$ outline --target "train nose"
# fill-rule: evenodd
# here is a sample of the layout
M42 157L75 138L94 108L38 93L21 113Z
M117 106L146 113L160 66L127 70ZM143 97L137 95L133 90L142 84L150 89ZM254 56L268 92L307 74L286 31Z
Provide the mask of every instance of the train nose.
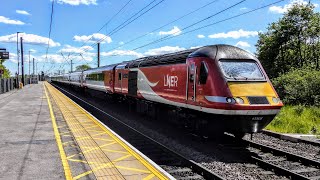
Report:
M269 82L230 82L229 81L228 86L232 95L238 104L245 105L278 105L276 106L283 105L281 101L278 97L272 86Z

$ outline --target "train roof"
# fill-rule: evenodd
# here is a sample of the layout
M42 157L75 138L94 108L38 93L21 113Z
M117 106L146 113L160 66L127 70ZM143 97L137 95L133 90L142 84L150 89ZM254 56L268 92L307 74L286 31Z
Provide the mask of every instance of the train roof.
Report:
M237 47L229 45L220 44L218 45L205 46L203 47L198 49L189 55L188 58L197 57L208 57L212 59L235 59L233 60L242 59L250 59L257 60L255 56L249 52Z
M185 63L187 58L189 55L191 53L195 51L200 48L196 48L194 49L190 49L182 51L166 54L161 55L144 57L139 59L134 60L128 63L126 67L127 68L143 67L152 66L162 65L166 64L170 64Z
M111 64L113 65L108 65L96 68L92 68L84 71L82 72L88 73L95 72L99 72L111 70L116 66L119 64Z
M131 68L142 67L162 65L172 64L185 63L187 58L198 57L208 57L212 59L252 59L257 60L255 56L252 54L240 48L234 46L221 44L217 44L219 45L214 45L206 46L198 48L190 49L173 53L155 56L150 56L141 58L131 61L128 62L126 66L123 66L123 68Z

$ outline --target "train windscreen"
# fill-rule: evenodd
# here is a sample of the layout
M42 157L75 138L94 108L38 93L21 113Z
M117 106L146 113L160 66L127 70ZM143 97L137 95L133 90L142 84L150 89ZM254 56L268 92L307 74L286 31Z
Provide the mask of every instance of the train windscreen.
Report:
M230 60L220 60L219 63L222 70L224 74L228 79L239 80L265 80L265 78L260 69L258 65L255 61L248 61Z

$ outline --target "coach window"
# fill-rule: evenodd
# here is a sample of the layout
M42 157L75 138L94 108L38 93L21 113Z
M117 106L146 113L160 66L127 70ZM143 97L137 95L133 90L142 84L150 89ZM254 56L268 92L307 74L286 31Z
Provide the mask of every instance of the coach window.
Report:
M206 82L208 74L208 69L205 62L201 62L200 71L199 84L206 84Z

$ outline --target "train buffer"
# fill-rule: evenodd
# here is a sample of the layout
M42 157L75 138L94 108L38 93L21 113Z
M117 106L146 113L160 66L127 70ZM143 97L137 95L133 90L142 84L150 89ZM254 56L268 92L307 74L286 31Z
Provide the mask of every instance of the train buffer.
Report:
M106 126L47 82L42 82L38 84L28 85L21 90L0 94L0 155L1 159L0 164L0 179L147 179L172 179L174 178Z

